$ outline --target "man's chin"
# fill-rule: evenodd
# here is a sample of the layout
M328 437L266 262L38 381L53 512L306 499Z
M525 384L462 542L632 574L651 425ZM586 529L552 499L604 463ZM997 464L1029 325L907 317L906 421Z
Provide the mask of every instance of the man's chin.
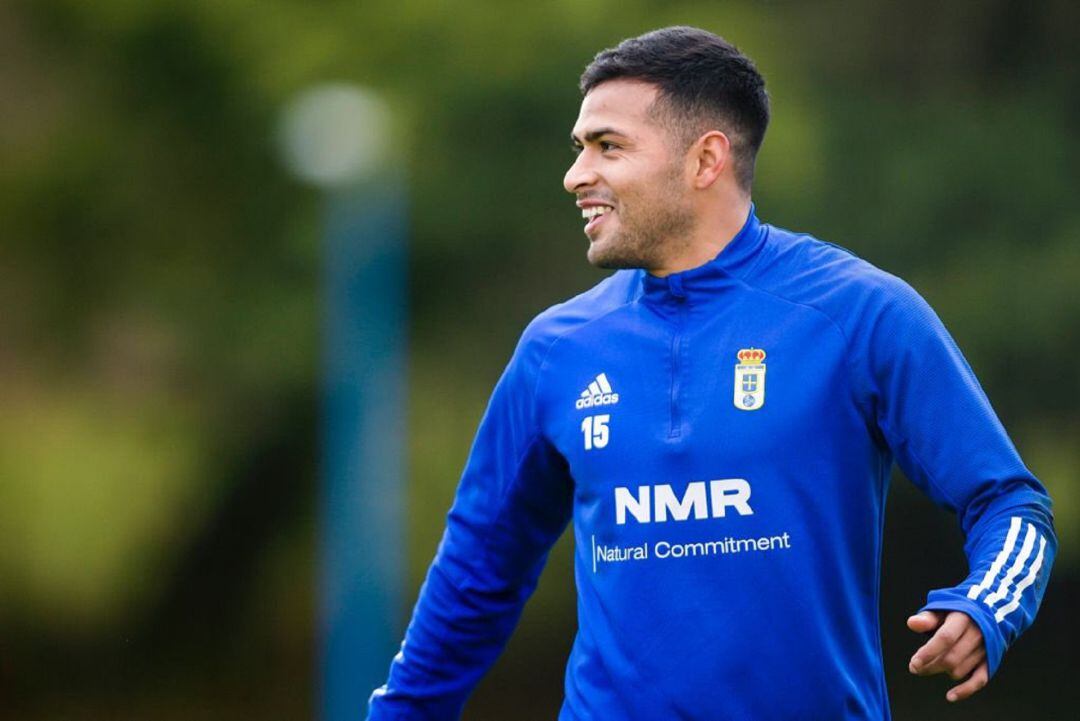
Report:
M631 257L603 240L591 240L587 253L587 259L590 264L597 268L614 270L639 268L644 267L641 258Z

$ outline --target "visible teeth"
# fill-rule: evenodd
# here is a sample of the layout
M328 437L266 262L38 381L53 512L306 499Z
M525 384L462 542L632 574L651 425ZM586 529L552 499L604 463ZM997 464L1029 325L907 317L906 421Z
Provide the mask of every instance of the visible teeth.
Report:
M582 209L582 217L586 219L590 219L596 216L605 214L613 209L608 206L590 206Z

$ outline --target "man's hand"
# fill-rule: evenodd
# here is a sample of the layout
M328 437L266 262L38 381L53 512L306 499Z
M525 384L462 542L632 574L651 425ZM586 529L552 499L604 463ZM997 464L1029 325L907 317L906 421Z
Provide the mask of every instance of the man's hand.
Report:
M936 630L933 636L915 652L909 664L910 673L923 676L946 672L953 680L964 680L946 693L947 701L954 702L968 698L986 685L989 679L989 672L983 636L977 624L964 612L947 612L925 611L909 618L906 625L913 631L926 634Z

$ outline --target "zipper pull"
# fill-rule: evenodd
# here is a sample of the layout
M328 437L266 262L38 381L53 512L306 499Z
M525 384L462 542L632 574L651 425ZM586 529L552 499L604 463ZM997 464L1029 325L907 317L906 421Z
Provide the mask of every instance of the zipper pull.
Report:
M681 276L678 274L673 274L668 277L668 289L671 295L679 302L685 301L686 293L683 285Z

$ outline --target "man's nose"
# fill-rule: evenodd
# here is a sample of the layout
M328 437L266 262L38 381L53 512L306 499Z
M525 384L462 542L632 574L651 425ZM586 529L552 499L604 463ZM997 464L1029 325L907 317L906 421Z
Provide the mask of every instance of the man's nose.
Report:
M564 188L571 193L576 193L582 188L596 183L596 174L592 169L587 158L589 152L583 151L577 155L575 160L566 173L564 177Z

